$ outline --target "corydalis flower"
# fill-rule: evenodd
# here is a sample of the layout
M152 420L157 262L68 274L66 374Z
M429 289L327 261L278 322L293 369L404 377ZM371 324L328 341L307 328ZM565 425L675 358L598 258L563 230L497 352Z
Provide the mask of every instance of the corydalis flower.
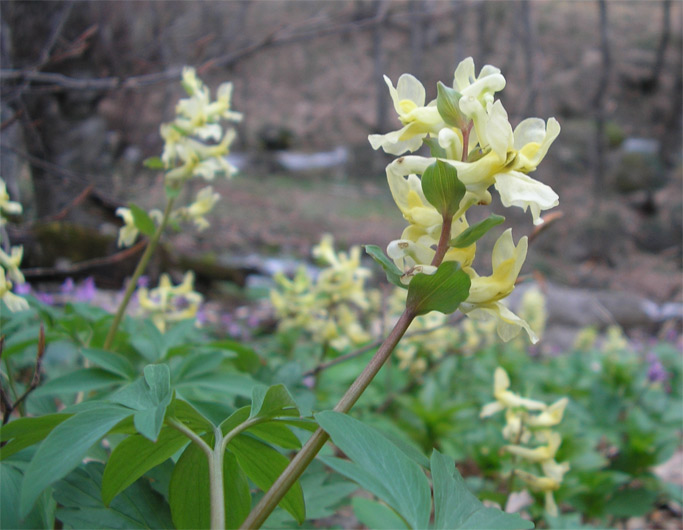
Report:
M431 102L425 107L425 90L423 85L413 76L409 74L404 74L400 77L395 89L389 77L383 76L389 89L392 100L400 121L404 126L399 130L383 135L376 134L369 136L369 141L374 149L382 148L387 153L398 155L406 151L413 152L421 146L423 138L430 132L435 133L444 125L443 121L437 110L436 101Z
M118 207L115 214L123 219L124 225L119 229L118 240L118 247L129 247L134 243L139 233L139 229L137 228L133 214L130 208ZM154 220L158 224L162 222L163 214L159 209L152 209L149 213L150 218Z
M193 290L194 274L189 270L185 275L182 283L176 286L172 284L170 277L166 274L161 275L158 286L154 289L140 288L137 292L138 301L143 314L150 316L158 329L163 333L166 329L168 324L195 317L203 298L202 295Z
M204 230L210 226L206 216L213 208L216 203L220 200L220 194L213 192L213 187L209 186L199 191L195 200L192 204L187 207L178 210L178 215L182 218L190 220L194 223L196 228L200 231Z
M0 226L3 226L6 222L4 218L5 216L14 215L20 215L23 210L22 206L19 202L11 201L7 189L5 181L0 177Z

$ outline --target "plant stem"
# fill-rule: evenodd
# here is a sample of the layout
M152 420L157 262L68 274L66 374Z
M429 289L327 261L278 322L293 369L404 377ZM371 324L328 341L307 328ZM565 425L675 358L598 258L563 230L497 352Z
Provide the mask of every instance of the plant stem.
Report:
M196 433L180 421L175 418L169 418L167 422L169 426L177 430L186 436L204 452L208 460L208 464L210 487L211 528L223 530L225 526L224 479L223 476L223 457L225 448L224 443L224 439L220 428L214 427L214 445L213 449Z
M114 340L117 331L133 293L137 285L138 280L145 270L152 256L158 245L161 236L168 222L175 198L168 198L162 220L157 229L151 238L128 284L122 300L106 337L103 347L106 350L110 348Z
M444 214L442 220L442 228L439 241L431 265L437 267L441 264L449 247L452 220L454 216L450 215Z
M223 436L220 427L214 428L215 434L214 449L212 455L209 459L210 497L211 517L211 528L214 530L225 530L225 505L223 468L224 456L224 451Z
M243 523L241 528L259 528L322 448L329 438L328 434L321 429L317 429L311 437L275 482ZM344 395L334 409L338 412L347 413L353 406L389 357L391 353L416 315L407 309L403 313L386 339L368 364Z

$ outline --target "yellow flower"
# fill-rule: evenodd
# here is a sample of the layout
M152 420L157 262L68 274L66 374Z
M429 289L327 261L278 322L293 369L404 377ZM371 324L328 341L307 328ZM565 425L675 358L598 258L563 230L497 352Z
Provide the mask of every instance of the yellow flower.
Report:
M185 275L182 283L174 287L168 274L161 274L158 287L150 290L143 288L138 289L138 302L143 313L151 317L154 323L162 333L166 330L167 324L195 317L203 298L202 295L193 290L194 275L192 271L188 271Z
M373 149L381 148L388 153L398 155L406 151L413 152L421 146L423 138L429 133L438 133L439 129L445 125L437 109L435 100L425 106L425 90L422 84L413 76L409 74L404 74L399 79L396 89L388 77L384 76L385 81L389 88L394 107L403 126L400 130L383 135L376 134L368 136Z
M532 449L519 445L507 445L502 448L506 451L531 462L541 463L546 461L553 460L558 449L561 444L561 438L560 434L552 431L542 431L536 434L537 438L544 440L547 444Z
M6 305L11 312L21 311L29 308L29 306L27 301L11 292L13 283L6 277L4 268L0 265L0 298Z
M531 427L550 427L559 424L562 420L564 412L568 403L568 398L564 397L547 407L548 408L537 415L529 415L525 420L526 424Z
M4 226L5 222L4 216L11 215L18 215L22 213L22 206L19 202L11 201L10 202L5 181L0 177L0 226Z
M23 246L14 246L16 247L11 247L9 255L0 248L0 266L6 268L6 274L9 279L15 283L20 284L24 283L25 279L19 268L23 257Z
M498 333L502 340L507 341L516 336L522 328L526 330L532 343L538 342L538 338L526 322L517 316L499 301L512 293L518 275L526 257L528 243L526 236L520 239L519 243L515 247L512 237L511 229L507 229L499 238L494 246L492 257L493 272L491 276L481 277L470 267L464 269L472 279L468 299L460 305L460 310L472 318L486 320L492 318L496 319Z
M200 232L201 231L211 226L205 216L211 211L216 203L220 198L220 194L214 193L212 187L208 186L199 191L194 202L187 207L178 210L178 214L182 217L192 221Z
M119 207L116 211L116 215L122 218L124 222L124 226L119 229L118 242L118 247L127 247L133 244L139 232L135 225L133 216L131 211L129 208Z
M510 380L506 371L501 367L497 367L494 373L494 389L493 393L495 401L484 406L480 414L481 418L490 416L500 411L510 408L522 408L528 410L544 410L548 407L544 402L524 398L509 390L510 384Z

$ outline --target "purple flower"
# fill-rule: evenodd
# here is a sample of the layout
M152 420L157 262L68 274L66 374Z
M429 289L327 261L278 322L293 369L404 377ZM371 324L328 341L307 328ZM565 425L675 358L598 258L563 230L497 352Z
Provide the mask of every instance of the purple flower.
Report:
M78 301L87 302L91 301L95 297L96 293L96 288L95 283L93 277L88 277L79 286L76 290L75 297Z
M138 278L137 283L137 287L140 288L147 288L149 285L149 281L150 283L149 277L145 275L143 275Z
M668 372L660 361L656 359L656 361L650 364L648 370L648 380L652 383L663 382L667 380L669 376Z
M31 293L32 289L30 284L28 283L24 283L20 284L17 284L14 289L14 292L18 295L27 295Z
M60 288L60 291L65 294L69 294L73 292L75 288L74 280L70 277L68 277L62 284Z
M668 380L669 374L664 366L661 362L658 357L654 352L649 352L646 357L646 360L648 364L648 370L647 375L649 382L653 383L664 382Z
M38 292L35 296L38 301L46 305L53 305L54 303L54 298L51 294L42 292Z

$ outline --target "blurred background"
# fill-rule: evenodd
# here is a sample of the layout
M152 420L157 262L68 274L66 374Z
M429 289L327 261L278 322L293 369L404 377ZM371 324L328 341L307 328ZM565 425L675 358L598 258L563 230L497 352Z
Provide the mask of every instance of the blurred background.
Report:
M500 96L514 126L527 116L557 117L563 131L534 177L552 186L559 194L562 215L534 240L524 272L563 287L607 290L631 296L635 313L623 317L638 323L681 313L682 212L681 145L682 3L670 1L365 1L361 0L181 2L146 1L29 2L1 1L1 172L12 197L24 203L24 216L9 228L12 242L24 245L28 281L41 283L94 276L98 286L116 288L131 271L140 248L122 254L116 249L117 208L132 200L148 208L163 203L162 176L142 167L143 159L161 154L160 123L174 118L174 105L183 92L179 83L181 67L191 64L213 90L224 80L234 83L233 108L245 114L231 158L242 172L232 180L215 184L224 197L211 214L212 228L202 233L173 233L155 271L194 268L205 291L220 281L245 285L250 279L307 259L323 233L332 233L340 249L355 244L385 245L401 233L404 223L387 187L383 167L393 158L371 150L366 135L398 128L383 73L395 82L403 72L412 73L426 85L428 101L436 97L436 81L450 85L457 62L472 55L478 70L487 63L500 67L508 82ZM507 211L516 239L533 230L529 214Z

